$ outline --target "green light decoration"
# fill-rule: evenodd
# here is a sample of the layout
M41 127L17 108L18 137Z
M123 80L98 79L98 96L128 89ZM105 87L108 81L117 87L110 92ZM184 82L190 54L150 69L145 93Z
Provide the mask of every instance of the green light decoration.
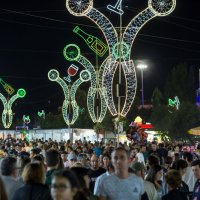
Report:
M89 89L90 98L89 103L92 104L93 100L94 93L96 92L95 88L98 88L98 92L100 91L99 88L101 85L101 91L105 97L107 105L110 111L113 116L119 115L124 116L128 113L133 102L135 97L137 85L136 73L134 63L130 58L132 46L138 33L145 24L152 19L158 16L166 16L170 14L175 8L176 4L176 0L148 0L148 7L145 9L132 19L126 27L122 35L122 39L108 18L99 11L93 7L93 0L80 0L76 1L72 0L66 0L66 5L67 9L72 15L77 16L85 16L91 20L100 28L104 35L108 46L109 52L109 56L105 59L100 68L100 71L98 77L98 86ZM117 112L117 110L114 101L112 87L113 89L113 81L115 73L120 64L121 64L124 74L126 78L126 97L124 105L121 111ZM119 14L123 14L122 5L122 0L118 0L115 6L108 5L108 9ZM89 108L91 111L93 114L92 108ZM99 84L99 80L103 82Z
M12 105L16 99L25 97L26 93L27 92L23 89L19 89L15 95L13 96L12 96L8 101L2 93L0 93L0 98L3 104L4 108L2 114L2 120L4 128L10 128L10 127L12 124L13 118Z
M49 80L57 82L62 88L64 92L64 96L65 98L63 102L62 111L63 117L67 125L69 126L74 124L78 118L79 114L79 107L75 99L77 90L80 85L84 82L89 81L91 76L89 71L85 70L83 70L80 74L80 75L79 79L75 81L72 85L68 86L66 82L62 79L58 76L60 76L58 71L55 69L53 69L49 71L48 76ZM72 118L70 121L69 116L69 108L70 104L71 104L73 112Z
M30 123L31 121L29 116L23 115L23 119L22 117L24 124L26 124L26 125Z
M107 45L104 43L98 38L92 35L87 33L80 28L81 27L76 26L73 30L73 32L80 36L85 42L91 50L97 54L98 56L103 57L107 51L108 49Z
M40 111L42 112L38 111L38 117L45 119L45 111L44 110Z
M90 62L88 59L81 55L80 50L80 49L77 45L73 44L69 44L64 48L63 53L66 60L71 61L75 61L82 65L86 70L83 70L80 74L80 79L83 81L89 81L89 79L91 83L91 87L89 89L87 97L87 105L89 113L91 118L94 123L98 122L102 122L106 114L107 110L106 102L105 98L103 94L103 89L99 87L99 82L96 81L100 79L99 75L100 74L96 72L94 67ZM98 93L99 94L101 101L101 110L99 116L96 117L94 108L95 104L95 97L97 94ZM79 52L79 55L72 60L70 56L70 58L68 58L69 52L71 49L71 47L73 47L75 52Z
M15 92L14 88L10 85L2 80L2 78L0 78L0 83L8 94L11 95Z
M173 100L169 98L168 100L168 104L169 108L175 108L177 110L179 110L180 106L180 101L178 97L176 95L174 98L174 100ZM171 109L169 111L170 113L174 113L171 111Z
M72 61L76 61L80 56L80 49L77 45L73 44L70 44L66 46L63 51L64 53L64 57L67 59L65 60Z

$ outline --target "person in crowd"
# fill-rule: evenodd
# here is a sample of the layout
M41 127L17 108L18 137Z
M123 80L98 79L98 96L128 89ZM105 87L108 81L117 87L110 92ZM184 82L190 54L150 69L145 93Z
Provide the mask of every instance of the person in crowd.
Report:
M76 175L71 171L67 169L63 170L60 170L56 171L53 175L51 187L51 195L53 200L86 200L84 193L81 193L80 190L81 189L79 181Z
M32 148L30 151L30 157L31 159L40 154L41 150L42 149L36 148Z
M94 191L94 195L99 195L99 192L100 188L99 187L101 186L101 182L105 179L104 178L114 173L114 168L111 162L111 160L107 166L107 171L98 177L95 183Z
M186 161L181 159L179 160L174 164L173 169L177 170L180 174L182 178L185 174L188 166L188 165ZM183 181L182 180L179 188L180 191L184 193L184 194L189 200L189 188L187 184Z
M171 166L173 161L172 158L173 157L167 156L164 158L163 171L163 173L166 174L168 170L169 170Z
M145 167L145 160L143 152L144 148L145 147L141 146L139 151L136 155L137 158L137 162L139 162L143 164Z
M145 174L145 165L144 167L143 163L137 162L132 164L131 163L130 167L137 176L141 177L144 181L144 190L146 193L149 200L156 200L158 199L157 195L158 196L156 189L153 183L152 183L148 181L144 180Z
M102 150L98 142L96 142L94 147L93 150L94 154L98 157L102 154Z
M158 147L156 142L152 142L151 146L151 150L149 151L149 155L153 155L159 158L159 164L162 164L163 162L163 154L162 156L161 151L159 151Z
M90 190L90 180L91 182L89 175L89 169L81 167L72 167L71 170L72 171L75 173L78 178L80 185L81 191L84 193L88 200L95 200L98 198L92 194Z
M81 163L82 166L86 168L90 168L89 161L89 159L86 153L81 153L77 156L77 160L80 164Z
M100 190L98 196L99 196L99 200L134 200L140 200L144 192L144 187L143 180L135 175L133 174L129 174L128 170L129 164L129 159L127 151L123 148L119 147L112 152L111 158L113 166L114 166L115 172L109 176L105 177L100 186Z
M99 158L94 154L93 154L90 160L90 169L89 169L91 181L90 184L90 189L93 194L96 178L97 180L97 177L106 172L106 170L100 167L99 164Z
M162 200L188 200L184 193L179 190L178 188L180 187L182 179L181 180L181 176L180 174L177 170L173 170L173 169L168 171L165 177L168 188L168 194L164 195L162 198Z
M51 198L50 191L48 186L44 184L45 182L45 177L44 168L41 162L33 162L28 164L27 164L24 169L22 175L23 182L26 184L20 188L16 191L12 200L23 200L27 199L34 200L43 200L43 199L47 200L51 200Z
M192 162L192 169L195 177L197 181L196 181L192 195L192 196L191 200L200 200L200 160L196 160Z
M77 157L75 153L74 152L70 152L72 153L68 154L67 158L68 162L66 163L65 168L70 168L74 166L74 165L77 161Z
M2 179L0 177L0 200L8 200L8 199L5 189Z
M53 172L57 169L60 159L59 156L59 152L57 150L53 149L49 149L46 153L46 161L47 169L46 178L45 185L46 183L49 187L51 184L52 176Z
M192 171L192 165L193 157L191 153L189 152L184 152L182 156L182 158L186 161L188 165L185 175L182 176L182 179L189 187L190 194L192 194L192 192L193 192L196 180L196 179Z
M161 166L159 165L153 165L149 170L147 175L145 179L145 180L150 182L153 183L156 189L158 197L158 199L161 199L162 195L162 191L163 187L162 182L163 171Z
M147 160L147 168L148 170L155 165L159 165L159 158L158 157L154 155L150 155Z
M17 178L17 162L16 158L12 157L7 157L3 159L1 163L1 172L2 176L1 176L3 183L5 187L6 192L8 199L8 200L12 200L13 196L13 195L17 189L24 185L21 182L15 178Z
M109 154L107 153L106 153L102 155L102 163L99 165L106 170L107 170L108 165L111 160L111 158Z

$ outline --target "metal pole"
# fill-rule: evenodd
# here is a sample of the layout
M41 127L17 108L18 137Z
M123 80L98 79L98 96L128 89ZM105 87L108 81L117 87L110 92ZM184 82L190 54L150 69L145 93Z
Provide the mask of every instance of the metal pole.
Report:
M142 109L144 106L144 92L143 79L143 69L141 69L141 88L142 92L141 90L142 94Z

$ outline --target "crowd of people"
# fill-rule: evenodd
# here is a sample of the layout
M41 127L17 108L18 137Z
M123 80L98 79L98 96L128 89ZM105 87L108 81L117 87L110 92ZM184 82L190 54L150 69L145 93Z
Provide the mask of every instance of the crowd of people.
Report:
M142 144L134 142L119 144L117 148L115 142L110 141L106 142L95 142L94 144L84 138L73 143L69 141L56 142L51 140L37 139L29 142L19 139L15 139L8 135L7 139L0 139L0 200L100 200L200 200L200 164L199 153L194 148L189 150L183 142L165 142L161 143L153 142L147 142Z

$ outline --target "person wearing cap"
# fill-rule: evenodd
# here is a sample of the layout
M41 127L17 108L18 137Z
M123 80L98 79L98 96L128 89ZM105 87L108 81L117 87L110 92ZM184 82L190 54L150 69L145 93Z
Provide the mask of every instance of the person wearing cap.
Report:
M88 157L87 154L83 153L81 153L77 156L77 160L80 164L81 163L82 166L86 168L90 168L88 161Z
M73 167L73 166L77 161L77 157L75 153L69 153L67 157L68 163L65 163L65 167L69 168Z
M133 170L134 174L142 178L144 181L144 190L145 191L147 195L149 200L156 200L158 199L157 194L156 188L155 188L154 184L150 182L145 180L144 179L145 175L145 165L144 167L143 163L137 162L136 163L132 163L130 166L131 169Z

